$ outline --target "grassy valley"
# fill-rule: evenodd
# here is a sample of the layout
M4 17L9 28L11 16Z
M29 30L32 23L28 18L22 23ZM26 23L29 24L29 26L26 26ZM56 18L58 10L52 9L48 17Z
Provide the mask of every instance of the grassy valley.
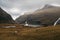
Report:
M26 14L26 15L23 15L19 17L16 20L14 20L12 18L11 15L4 11L2 8L0 8L0 40L60 40L60 25L58 25L54 27L54 26L50 26L53 25L58 18L60 18L60 15L59 15L60 14L60 7L53 7L51 8L51 6L49 6L47 9L44 9L45 8L37 10L31 14ZM33 25L41 25L39 27L28 27L28 26L23 26L23 25L28 23L28 24L33 24ZM42 26L45 26L45 27L40 27L42 25ZM60 23L60 21L58 21ZM22 25L20 25L21 23ZM16 10L15 10L16 11ZM59 20L60 20L60 19ZM57 23L58 24L58 23ZM47 26L47 27L46 27Z
M25 27L18 25L20 26L18 26L15 28L0 28L0 40L59 40L60 38L60 25L55 26L57 27L52 26L46 27L35 28ZM17 25L17 24L16 23L16 25Z

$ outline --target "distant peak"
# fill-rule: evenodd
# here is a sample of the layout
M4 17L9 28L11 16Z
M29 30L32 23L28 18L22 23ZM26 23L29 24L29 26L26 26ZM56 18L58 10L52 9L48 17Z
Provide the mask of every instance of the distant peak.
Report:
M55 7L60 7L60 5L58 4L47 4L43 5L40 9L52 8Z

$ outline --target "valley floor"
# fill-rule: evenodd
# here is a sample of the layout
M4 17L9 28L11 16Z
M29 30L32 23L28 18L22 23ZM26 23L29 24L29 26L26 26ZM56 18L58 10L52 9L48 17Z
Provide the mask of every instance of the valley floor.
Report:
M34 28L25 27L19 26L20 27L12 28L0 28L0 40L60 40L60 26L52 27L54 26L46 27Z

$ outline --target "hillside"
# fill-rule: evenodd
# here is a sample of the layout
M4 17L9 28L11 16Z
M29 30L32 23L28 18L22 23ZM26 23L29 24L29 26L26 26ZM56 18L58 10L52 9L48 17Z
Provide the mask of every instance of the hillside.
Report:
M30 15L28 16L30 16L29 19L33 21L40 21L41 23L42 24L53 25L54 23L60 16L59 13L60 15L60 8L48 8L50 9L46 9L34 12L34 14Z
M60 18L60 15L59 15L60 14L60 7L58 7L56 6L56 7L55 6L51 6L51 5L45 5L45 7L41 9L37 9L36 11L32 13L32 14L26 15L26 17L24 18L25 15L24 16L22 16L22 18L19 17L19 19L17 19L17 22L21 23L20 22L26 23L22 21L20 21L23 20L22 18L24 18L24 20L26 20L28 22L28 24L53 25L54 23L58 18ZM19 20L20 18L21 20ZM46 7L47 6L47 7ZM19 20L19 21L18 20ZM40 22L40 23L39 23Z
M60 26L59 25L55 27L52 26L48 27L35 28L26 28L28 27L24 28L0 28L0 40L60 40Z
M0 7L0 24L9 23L9 24L14 23L16 22L12 19L11 15L10 15L6 12Z
M15 21L20 24L24 24L28 17L28 15L32 14L32 12L25 12L24 15L22 15L17 18L16 19Z

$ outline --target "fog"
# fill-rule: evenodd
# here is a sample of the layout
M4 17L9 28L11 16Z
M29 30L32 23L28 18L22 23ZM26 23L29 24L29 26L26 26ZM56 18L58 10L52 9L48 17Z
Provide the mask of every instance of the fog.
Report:
M12 16L13 19L15 19L19 16L24 14L24 12L32 12L37 9L39 9L42 5L49 4L60 4L60 0L0 0L0 7L1 7Z

